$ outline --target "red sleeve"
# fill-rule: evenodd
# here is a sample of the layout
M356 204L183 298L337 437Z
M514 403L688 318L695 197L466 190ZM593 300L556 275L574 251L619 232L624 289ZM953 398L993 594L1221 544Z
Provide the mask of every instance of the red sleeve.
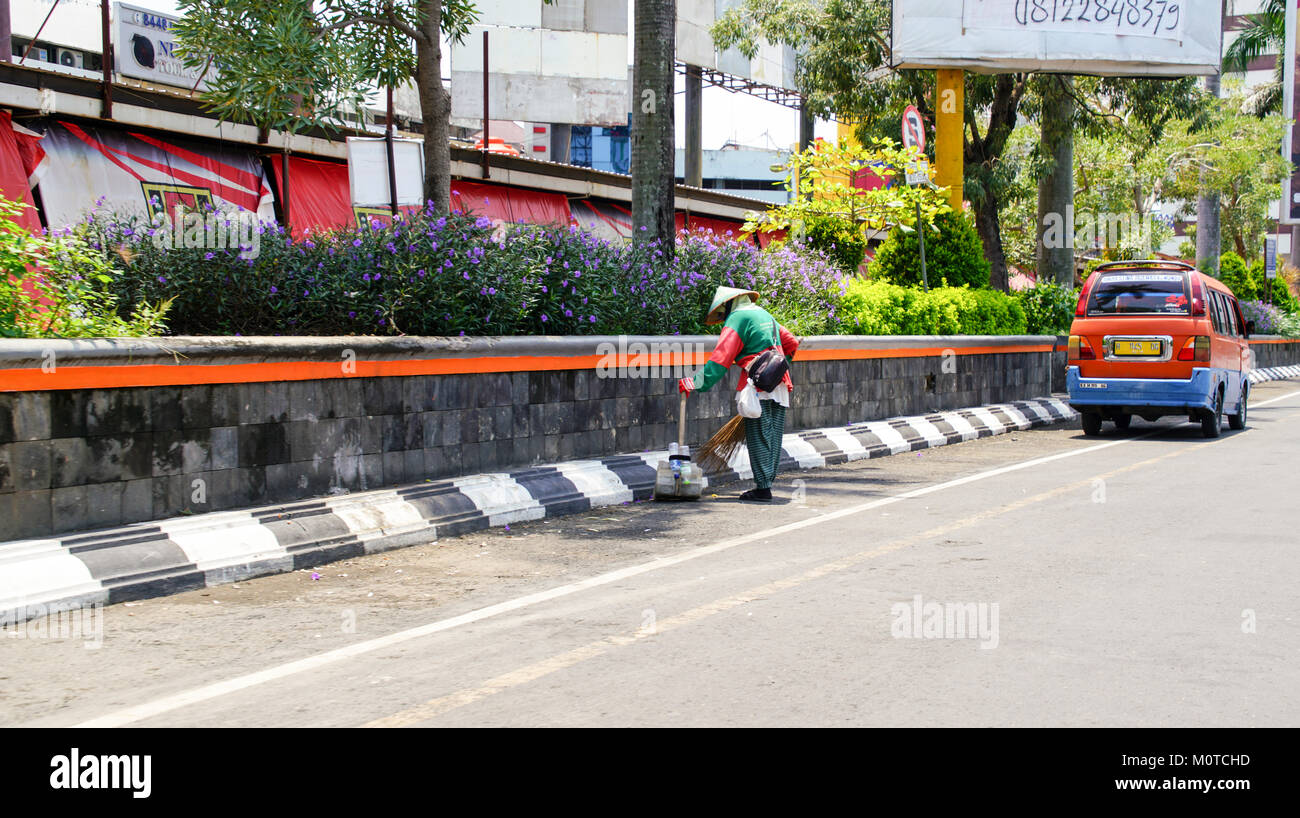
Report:
M793 356L799 345L799 340L792 334L782 326L779 329L780 339L784 355L788 358Z
M717 345L709 360L725 368L729 368L743 348L741 337L732 329L726 326L722 331Z

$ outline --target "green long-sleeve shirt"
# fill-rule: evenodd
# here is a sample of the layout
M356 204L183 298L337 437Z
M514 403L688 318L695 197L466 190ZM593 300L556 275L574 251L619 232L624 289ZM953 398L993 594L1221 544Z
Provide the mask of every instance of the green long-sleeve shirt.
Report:
M799 344L798 340L784 328L765 310L755 305L749 304L734 309L726 320L717 345L708 362L693 378L694 388L698 391L707 391L726 375L728 368L734 363L741 365L754 355L779 344L787 358L792 360ZM748 379L747 373L742 372L738 387L743 389ZM793 386L788 372L783 379L788 388Z

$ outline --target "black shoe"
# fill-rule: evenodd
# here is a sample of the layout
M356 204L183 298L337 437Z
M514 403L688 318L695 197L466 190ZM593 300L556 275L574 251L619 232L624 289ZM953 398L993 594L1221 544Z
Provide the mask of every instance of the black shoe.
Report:
M769 502L773 499L770 488L756 488L747 491L741 494L738 499L741 501L758 502Z

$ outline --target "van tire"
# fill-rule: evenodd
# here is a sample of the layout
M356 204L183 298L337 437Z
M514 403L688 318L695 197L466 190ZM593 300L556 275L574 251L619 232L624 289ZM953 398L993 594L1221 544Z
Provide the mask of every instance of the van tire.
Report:
M1233 430L1241 430L1245 428L1247 419L1249 391L1247 387L1243 386L1237 414L1228 414L1229 427Z
M1082 428L1086 436L1097 436L1101 434L1102 418L1100 414L1092 412L1086 412L1081 415Z
M1117 414L1112 418L1115 428L1119 430L1125 430L1129 428L1131 423L1132 418L1131 414L1124 413L1122 414Z
M1207 438L1216 438L1220 436L1222 430L1223 408L1223 390L1216 391L1215 406L1214 410L1204 410L1201 417L1202 435Z

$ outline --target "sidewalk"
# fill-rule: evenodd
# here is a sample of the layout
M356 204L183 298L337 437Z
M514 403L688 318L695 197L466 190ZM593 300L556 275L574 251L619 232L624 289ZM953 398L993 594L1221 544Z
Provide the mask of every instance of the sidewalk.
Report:
M657 463L667 457L665 450L534 467L509 473L484 474L278 505L168 519L52 538L0 543L0 622L20 621L52 609L147 598L304 568L492 527L649 499L652 495ZM1060 396L786 434L780 470L809 469L928 448L1071 420L1076 416ZM707 475L712 486L752 478L747 452L742 445L726 471Z

